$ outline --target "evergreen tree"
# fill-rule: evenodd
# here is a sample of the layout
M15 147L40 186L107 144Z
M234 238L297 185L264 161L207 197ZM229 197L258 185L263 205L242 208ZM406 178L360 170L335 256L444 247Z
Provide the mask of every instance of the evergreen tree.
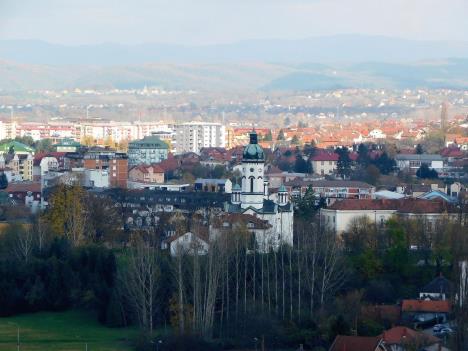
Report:
M291 144L296 145L300 144L299 143L299 139L297 135L294 135L291 141Z
M417 144L416 148L415 152L416 150L416 154L423 154L424 152L423 148L421 144Z
M277 140L280 141L286 140L285 139L285 138L283 130L281 129L279 132L278 137L277 135Z
M384 152L379 158L374 161L375 166L377 166L382 174L388 174L394 170L396 166L396 163L394 159L390 158L386 152Z
M6 189L8 186L8 181L5 173L3 171L0 175L0 189Z
M357 149L358 156L357 160L358 164L364 167L367 167L370 162L369 154L369 150L366 144L359 144L359 145Z
M416 175L418 178L427 179L434 179L438 178L438 174L434 169L430 169L427 164L422 164L420 168L417 170Z
M267 134L264 137L264 141L271 141L273 140L271 130L269 130Z
M298 173L309 173L310 171L308 162L304 160L303 156L300 153L296 155L296 160L294 166L294 171Z
M338 173L343 179L349 177L349 176L351 172L351 160L349 156L349 152L347 148L343 147L342 148L338 148L335 152L339 155L339 158L337 164L337 169Z

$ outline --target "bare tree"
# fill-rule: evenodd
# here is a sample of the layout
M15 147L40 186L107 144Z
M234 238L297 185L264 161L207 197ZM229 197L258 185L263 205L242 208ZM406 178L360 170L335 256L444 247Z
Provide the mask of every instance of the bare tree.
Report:
M18 258L27 262L28 262L33 250L34 244L34 240L32 230L28 228L17 227L15 246L15 251Z
M120 277L122 285L124 286L126 295L141 326L152 333L154 326L154 318L159 275L158 262L155 249L151 247L139 239L129 251L127 268Z

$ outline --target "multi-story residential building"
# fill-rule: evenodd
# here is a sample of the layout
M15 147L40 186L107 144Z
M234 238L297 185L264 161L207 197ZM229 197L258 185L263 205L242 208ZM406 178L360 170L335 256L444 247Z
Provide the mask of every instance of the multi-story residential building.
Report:
M423 164L427 165L430 168L440 172L444 169L444 164L445 158L440 155L436 154L399 154L395 156L397 167L400 171L408 171L414 174Z
M225 147L226 143L226 135L225 126L219 123L197 122L191 122L180 124L175 126L176 132L175 140L176 142L176 153L191 152L199 153L202 147Z
M134 141L129 143L128 152L128 160L130 166L134 166L142 164L146 164L147 165L155 163L159 163L164 160L168 158L168 145L157 137L152 135L153 136L147 136L140 140Z
M24 144L13 140L14 141L7 142L0 145L0 169L6 169L10 170L11 178L13 180L22 180L33 181L33 171L34 149Z
M328 205L339 199L374 199L375 187L364 182L358 181L336 180L319 180L309 181L300 179L296 179L286 183L284 183L293 198L302 198L309 188L311 188L317 198L325 198Z
M77 152L81 146L79 142L77 142L70 138L65 138L58 143L54 145L55 150L58 152Z
M109 183L111 187L127 188L128 172L128 156L124 153L119 153L112 149L95 147L96 148L90 148L84 156L83 167L87 169L107 170L109 177Z
M142 122L138 121L132 122L125 122L103 121L99 122L94 121L90 122L84 122L79 124L79 134L80 138L90 137L94 140L99 141L110 139L115 142L119 142L127 140L133 140L140 139L146 136L150 136L152 132L164 130L169 132L171 131L168 126L157 122Z

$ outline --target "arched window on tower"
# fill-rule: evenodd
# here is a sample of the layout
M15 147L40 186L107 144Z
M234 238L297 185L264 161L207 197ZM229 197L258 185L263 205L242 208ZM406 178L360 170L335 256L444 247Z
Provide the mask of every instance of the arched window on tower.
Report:
M250 177L250 192L253 193L254 191L254 177Z

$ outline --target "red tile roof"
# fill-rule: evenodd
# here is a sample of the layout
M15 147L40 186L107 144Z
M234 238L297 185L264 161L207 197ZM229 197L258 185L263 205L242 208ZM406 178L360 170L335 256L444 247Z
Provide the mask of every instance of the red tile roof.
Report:
M41 191L41 186L40 182L19 182L15 183L9 183L7 189L5 190L9 193L17 193L19 192L26 193L30 191L34 193L40 193Z
M439 339L431 335L416 331L412 329L403 326L399 326L390 329L386 331L380 336L387 345L396 344L398 345L408 343L416 343L419 345L424 345L426 346L434 344L440 341Z
M403 300L402 305L402 312L428 312L449 313L451 310L451 305L450 301L446 300Z
M337 335L332 345L328 351L375 351L379 345L381 341L381 337L369 337L353 336L349 336Z
M375 210L397 210L399 206L398 200L388 199L380 199L376 200L372 199L344 199L336 202L332 205L327 208L329 209L343 211Z
M154 174L155 173L164 173L164 169L158 165L138 165L134 167L130 170L136 169L140 170L142 173L146 173L144 174L150 173L149 169L152 168Z
M339 157L339 155L333 152L322 152L312 157L312 161L338 161Z

